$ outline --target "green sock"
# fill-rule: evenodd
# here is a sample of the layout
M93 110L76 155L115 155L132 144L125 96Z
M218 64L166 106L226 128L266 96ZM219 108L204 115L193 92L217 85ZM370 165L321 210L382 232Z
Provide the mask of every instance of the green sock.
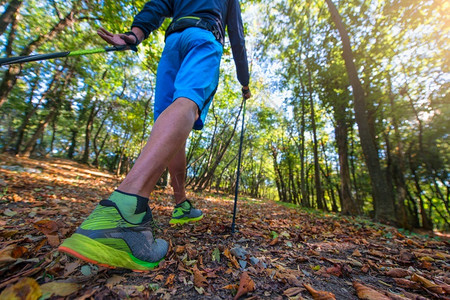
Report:
M146 213L149 199L138 195L130 194L122 192L118 190L115 190L108 199L113 202L117 205L120 212L125 220L131 223L141 223Z
M188 210L192 207L191 206L189 202L185 200L185 201L182 202L177 205L176 206L176 207L180 207L186 210Z

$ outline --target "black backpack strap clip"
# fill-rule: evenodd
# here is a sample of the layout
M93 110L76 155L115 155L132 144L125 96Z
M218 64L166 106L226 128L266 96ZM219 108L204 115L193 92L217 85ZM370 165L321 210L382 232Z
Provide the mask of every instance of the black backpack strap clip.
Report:
M191 16L187 16L178 19L171 22L165 33L165 40L171 33L178 32L190 27L196 27L204 29L209 31L213 34L217 41L223 45L224 39L217 25L211 25L207 20L197 17Z

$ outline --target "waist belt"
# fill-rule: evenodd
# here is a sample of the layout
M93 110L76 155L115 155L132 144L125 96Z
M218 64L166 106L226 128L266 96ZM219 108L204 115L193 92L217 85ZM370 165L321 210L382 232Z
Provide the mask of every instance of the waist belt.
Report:
M222 35L217 26L212 25L207 21L198 17L189 16L183 17L178 19L171 22L165 33L165 40L171 33L178 32L190 27L196 27L204 29L209 31L213 34L217 41L223 45L224 39Z

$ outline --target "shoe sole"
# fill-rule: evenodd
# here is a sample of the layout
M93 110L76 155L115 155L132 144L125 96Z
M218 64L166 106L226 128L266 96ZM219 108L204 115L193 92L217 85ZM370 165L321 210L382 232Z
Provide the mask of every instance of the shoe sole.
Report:
M148 271L157 267L162 260L155 262L148 262L140 260L131 254L124 251L118 250L96 241L81 234L74 233L71 237L67 239L59 246L58 250L68 254L84 261L108 268L123 268L132 270L138 272Z
M169 224L184 224L190 222L195 222L200 221L203 217L203 215L200 216L196 218L180 219L174 219L172 218L169 222Z

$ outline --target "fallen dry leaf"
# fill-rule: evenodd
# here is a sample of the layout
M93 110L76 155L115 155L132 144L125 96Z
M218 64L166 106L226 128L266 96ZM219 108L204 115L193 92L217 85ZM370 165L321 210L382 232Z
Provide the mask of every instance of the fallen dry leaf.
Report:
M387 291L383 292L391 299L389 300L410 300L410 299L397 294L392 293Z
M16 261L17 259L21 257L28 251L26 247L14 245L9 245L0 251L0 267L4 266Z
M316 290L311 286L307 284L303 283L304 286L312 296L314 300L336 300L335 296L333 293L326 291L320 291Z
M405 264L408 264L413 263L414 259L415 261L415 256L411 252L404 250L402 250L399 255L398 260L399 261Z
M231 284L227 285L221 288L223 289L234 290L232 289L237 290L238 288L238 284Z
M240 267L240 266L236 259L231 253L228 249L225 249L223 253L231 262L235 268L239 269Z
M49 220L43 220L36 222L32 225L41 232L45 234L53 234L58 232L58 229L59 227L55 221Z
M173 285L175 277L175 273L174 275L173 273L169 275L166 280L165 285L166 286L168 286Z
M24 300L33 299L38 299L42 294L41 288L38 283L34 279L30 278L22 278L15 284L6 288L0 295L0 300L19 300L26 299Z
M0 237L5 238L10 238L17 234L20 231L16 230L2 230L0 233Z
M373 289L363 285L362 284L355 281L354 280L353 285L356 291L357 295L359 299L370 300L390 300L390 298Z
M50 246L55 247L59 246L60 245L60 241L58 235L56 234L46 234L46 236L48 240Z
M121 276L117 275L113 275L112 277L108 278L108 280L106 282L106 286L110 289L112 288L124 280L125 280L125 278Z
M449 254L442 252L435 252L435 256L439 259L446 260L450 260L450 254Z
M163 281L164 279L164 275L163 274L160 274L156 275L153 279L156 281Z
M420 284L416 282L402 278L394 278L394 280L399 287L411 289L416 290L420 289Z
M325 270L325 271L327 274L331 274L337 277L339 277L343 276L342 266L340 265L335 265L332 267L330 267Z
M279 242L279 238L277 236L276 238L272 240L269 244L270 246L274 246L275 245Z
M407 298L409 300L428 300L430 299L417 294L408 292L404 291L406 292L403 292L403 293Z
M182 254L185 250L185 246L177 245L175 249L175 253L178 254Z
M450 285L448 284L443 283L438 285L441 286L447 294L450 294Z
M301 281L297 279L297 277L293 274L289 274L285 276L285 278L289 284L295 286L299 287L303 285L302 284Z
M427 279L415 273L414 273L411 278L411 280L417 282L421 284L427 289L434 293L441 294L445 293L444 292L443 288Z
M241 274L240 281L240 282L237 293L233 299L236 300L240 297L246 294L255 290L255 284L254 282L248 274L248 272L244 272Z
M414 241L410 239L407 239L406 242L407 244L412 245L413 245L420 248L421 246L421 245Z
M42 220L33 224L34 227L44 234L47 238L50 245L50 246L55 247L59 246L60 242L58 235L58 229L59 227L55 221L47 220Z
M433 269L433 266L431 262L426 261L422 261L421 263L421 267L422 269L431 270Z
M64 277L66 277L73 273L80 265L80 260L78 260L71 263L67 263L65 266L64 271Z
M293 297L304 291L306 289L299 287L292 287L294 288L290 288L284 291L283 294L288 297Z
M55 282L44 283L46 284L41 285L41 290L43 295L50 297L51 296L59 296L64 297L79 291L81 287L79 284L73 283L59 282L53 281Z
M393 268L387 272L386 271L386 275L390 276L391 277L398 278L402 278L410 275L410 272L404 269L398 268Z
M201 272L197 267L196 264L193 268L194 278L194 285L197 287L204 287L208 285L208 283L207 279L203 276Z

